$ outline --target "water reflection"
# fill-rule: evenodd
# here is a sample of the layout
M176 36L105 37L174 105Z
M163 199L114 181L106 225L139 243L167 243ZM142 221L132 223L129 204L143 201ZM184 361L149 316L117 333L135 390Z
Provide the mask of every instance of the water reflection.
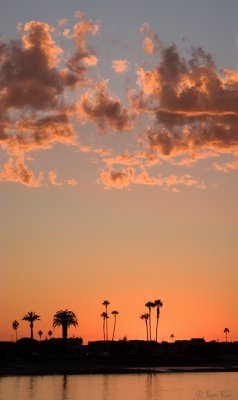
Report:
M35 378L34 376L30 376L29 379L29 386L28 384L29 390L29 398L30 400L34 400L35 398L34 392Z
M111 375L55 376L42 376L14 377L0 378L0 400L79 400L83 399L92 400L175 400L181 399L186 400L194 400L198 398L197 396L207 396L207 394L217 400L224 400L224 396L229 400L233 400L238 399L238 372L228 373L219 372L221 373L195 373L159 374Z
M102 390L102 400L108 400L109 396L109 385L110 375L103 375Z
M63 385L62 386L62 400L66 400L68 399L67 392L68 381L68 377L67 375L63 375L62 380Z

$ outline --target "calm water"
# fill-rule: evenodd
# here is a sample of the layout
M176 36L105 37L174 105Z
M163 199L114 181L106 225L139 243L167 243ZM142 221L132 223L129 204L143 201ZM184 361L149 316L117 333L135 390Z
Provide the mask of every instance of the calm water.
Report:
M149 374L133 375L95 375L73 376L50 376L8 377L0 378L0 400L203 400L238 399L238 373L225 373L184 373L153 375Z

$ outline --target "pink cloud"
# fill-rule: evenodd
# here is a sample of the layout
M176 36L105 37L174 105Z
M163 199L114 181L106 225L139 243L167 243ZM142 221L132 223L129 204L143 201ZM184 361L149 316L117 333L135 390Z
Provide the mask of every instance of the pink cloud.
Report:
M137 174L135 168L130 168L118 170L114 170L112 169L101 171L100 180L103 184L106 189L114 188L115 189L123 189L131 187L131 185L138 185L159 186L166 190L171 190L177 192L181 190L181 187L194 187L200 189L205 189L206 187L205 183L194 178L191 175L187 174L181 176L173 175L166 176L164 177L160 175L158 176L150 176L146 170L142 166L141 172Z
M70 179L65 180L66 184L70 186L74 187L78 185L78 181L75 179L72 178Z
M18 159L14 160L13 158L9 158L7 162L5 163L1 172L0 173L0 181L19 183L29 187L33 187L37 188L41 186L44 179L44 175L43 172L40 172L37 178L35 175L25 164L23 159Z
M55 186L62 186L62 182L60 182L58 181L58 177L55 171L53 171L53 170L48 173L48 178L50 183Z
M128 71L130 65L129 61L120 59L121 60L113 60L112 63L112 68L116 73L121 74L122 74Z
M127 131L132 129L132 117L125 106L122 105L118 97L112 95L108 93L107 86L107 82L104 81L97 84L95 89L90 89L81 95L77 110L79 119L83 119L87 121L91 121L95 122L99 129L100 133L105 133L109 127L115 131Z
M160 49L161 45L160 37L159 36L156 32L152 31L149 24L147 23L143 23L140 29L141 32L145 37L143 41L143 48L146 53L151 54L155 53L156 52Z

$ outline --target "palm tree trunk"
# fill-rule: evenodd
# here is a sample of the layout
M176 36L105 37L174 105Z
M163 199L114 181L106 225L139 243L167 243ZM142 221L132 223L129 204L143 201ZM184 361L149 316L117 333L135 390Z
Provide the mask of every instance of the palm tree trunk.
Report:
M31 339L33 339L33 324L31 321L30 325L31 335Z
M112 338L112 342L114 339L114 337L116 325L116 315L114 315L114 324Z
M108 341L108 331L107 318L106 319L106 341ZM106 306L106 315L107 313L107 304Z
M16 341L17 343L17 328L15 333Z
M103 318L103 333L104 343L105 341L105 318Z
M149 339L151 342L151 309L149 309Z
M157 343L158 335L158 326L160 314L160 309L158 304L157 309L157 314L156 329L156 341Z
M147 320L145 320L146 324L146 331L147 343L148 341L148 324Z
M65 341L67 340L67 325L64 325L63 323L62 328L62 336Z

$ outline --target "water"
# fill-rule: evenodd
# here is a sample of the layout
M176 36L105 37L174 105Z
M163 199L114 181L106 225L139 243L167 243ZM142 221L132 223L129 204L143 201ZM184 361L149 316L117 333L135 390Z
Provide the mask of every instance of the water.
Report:
M207 373L179 373L120 375L112 375L108 374L104 375L44 376L10 377L4 377L0 378L0 400L238 400L238 373L234 372Z

